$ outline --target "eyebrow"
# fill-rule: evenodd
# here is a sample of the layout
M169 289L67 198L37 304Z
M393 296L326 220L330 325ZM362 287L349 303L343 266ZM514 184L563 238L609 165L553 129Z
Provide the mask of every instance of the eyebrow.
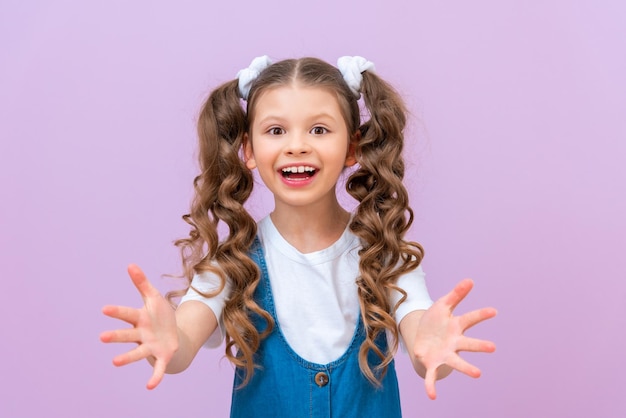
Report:
M259 124L263 124L275 121L281 123L286 122L287 118L270 114L261 119L257 119ZM309 117L308 120L313 120L328 119L334 122L338 120L329 113L325 112L320 112Z

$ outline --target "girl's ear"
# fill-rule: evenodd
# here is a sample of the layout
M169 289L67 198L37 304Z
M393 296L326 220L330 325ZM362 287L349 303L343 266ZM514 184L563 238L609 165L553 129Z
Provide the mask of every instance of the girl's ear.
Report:
M361 133L358 129L355 134L351 137L348 146L348 150L345 163L345 166L348 167L355 165L357 163L356 154L356 147L361 138Z
M256 168L256 164L253 153L251 141L249 137L248 133L245 133L243 139L244 161L248 169L252 170Z

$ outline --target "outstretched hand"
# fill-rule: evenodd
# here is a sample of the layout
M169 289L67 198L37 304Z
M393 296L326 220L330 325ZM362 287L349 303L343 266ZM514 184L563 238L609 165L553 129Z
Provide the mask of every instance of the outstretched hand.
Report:
M139 267L131 264L128 268L128 272L135 286L143 298L144 306L138 309L128 307L107 305L103 307L102 312L106 315L126 322L134 327L103 332L100 336L101 341L107 343L138 343L137 347L117 356L113 360L113 365L122 366L147 358L153 365L153 373L147 384L147 389L153 389L161 382L168 364L177 350L179 341L174 310L157 289L153 287Z
M438 373L445 373L453 369L475 378L480 376L480 370L460 357L458 351L483 352L490 353L495 351L495 344L489 341L472 338L465 336L464 332L473 326L483 321L494 317L497 313L494 308L483 308L457 316L453 316L453 311L472 289L474 282L468 278L458 283L452 291L435 302L421 317L413 345L413 352L417 361L421 363L425 369L425 384L427 395L432 399L436 398L435 382L438 377Z

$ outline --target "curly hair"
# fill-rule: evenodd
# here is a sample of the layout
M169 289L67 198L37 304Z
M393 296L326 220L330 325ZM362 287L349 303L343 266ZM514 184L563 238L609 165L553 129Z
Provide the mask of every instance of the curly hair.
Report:
M359 202L348 228L361 240L359 275L356 279L362 320L365 328L366 338L359 350L359 365L364 376L378 386L397 350L399 333L394 317L396 309L406 298L406 292L396 286L397 278L418 267L424 254L420 244L403 240L413 220L413 213L408 201L408 194L403 184L404 168L402 153L407 111L398 93L375 73L363 72L362 95L368 116L362 124L359 104L337 68L315 57L279 61L266 68L252 84L244 112L238 93L238 80L233 80L213 90L202 109L198 124L200 173L194 180L195 195L189 212L182 217L191 227L189 237L177 240L174 244L180 248L188 290L195 273L212 272L220 278L220 288L204 296L211 297L223 290L227 279L232 286L222 314L225 333L227 358L245 373L244 386L254 373L254 356L262 339L270 333L275 325L271 316L257 305L252 296L260 280L259 269L247 254L256 234L256 223L244 207L253 187L253 176L241 158L244 138L252 123L256 101L268 89L295 84L325 89L336 96L349 132L358 133L355 151L358 167L346 181L347 192ZM391 341L384 353L375 341L387 331L392 335ZM253 326L251 314L260 315L268 325L261 333ZM220 242L217 230L220 221L229 226L228 236ZM393 290L403 294L397 305L391 306L389 295ZM381 360L372 365L367 358L371 351ZM167 294L170 300L185 293L181 290Z

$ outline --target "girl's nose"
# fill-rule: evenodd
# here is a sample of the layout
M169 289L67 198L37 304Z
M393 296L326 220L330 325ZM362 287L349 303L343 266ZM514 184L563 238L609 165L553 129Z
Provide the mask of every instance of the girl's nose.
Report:
M299 134L296 133L289 135L285 150L286 153L290 155L300 155L308 153L310 150L310 146L307 141L305 134Z

